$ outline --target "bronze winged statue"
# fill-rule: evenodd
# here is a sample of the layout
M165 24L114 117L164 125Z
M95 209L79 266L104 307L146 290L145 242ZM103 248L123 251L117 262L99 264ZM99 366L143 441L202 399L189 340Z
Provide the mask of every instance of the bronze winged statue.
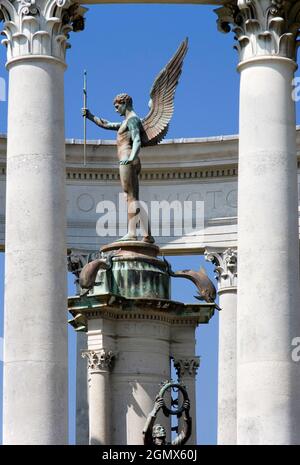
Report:
M139 154L141 148L155 145L162 141L168 132L169 124L174 111L174 100L176 88L182 71L183 62L188 48L188 39L184 39L174 56L156 78L150 93L149 112L145 118L139 119L133 108L133 99L128 94L124 93L117 95L114 100L115 111L125 118L122 122L110 122L94 115L86 108L82 109L82 115L104 129L117 131L117 148L121 185L127 200L128 220L128 233L118 241L137 241L136 226L139 214L144 242L154 243L149 222L147 216L139 202L139 175L141 171L141 165Z

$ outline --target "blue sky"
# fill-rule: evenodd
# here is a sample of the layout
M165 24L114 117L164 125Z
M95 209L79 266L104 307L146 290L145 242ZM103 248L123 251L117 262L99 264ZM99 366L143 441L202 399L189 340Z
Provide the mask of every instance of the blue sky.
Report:
M127 92L133 96L137 113L141 116L146 115L150 89L156 75L171 57L182 40L188 35L190 45L179 87L176 96L175 111L168 138L201 137L224 134L234 134L238 132L238 110L239 76L236 70L237 56L233 48L233 36L220 34L216 27L216 18L212 7L192 5L97 5L90 8L86 16L86 30L81 33L71 34L70 40L72 47L68 52L67 61L65 101L66 113L66 137L81 139L83 135L81 114L83 70L88 70L88 107L96 114L112 120L117 120L112 104L113 97L119 92ZM200 444L216 444L218 319L216 315L209 325L200 327L197 332L197 353L203 357L197 383L198 409L198 440ZM171 258L173 269L191 268L198 269L204 261L199 256ZM173 298L185 301L193 301L194 289L190 283L182 281L182 285L173 290ZM3 336L3 254L0 254L0 336ZM70 385L74 385L75 375L74 353L75 335L70 329ZM114 136L88 124L88 139L109 138ZM70 389L70 420L71 442L74 442L74 389ZM6 133L6 103L0 102L0 133ZM0 48L0 76L7 77L5 67L5 50ZM73 293L72 276L69 280L69 294ZM0 392L2 385L2 363L0 363ZM211 274L212 267L205 265Z

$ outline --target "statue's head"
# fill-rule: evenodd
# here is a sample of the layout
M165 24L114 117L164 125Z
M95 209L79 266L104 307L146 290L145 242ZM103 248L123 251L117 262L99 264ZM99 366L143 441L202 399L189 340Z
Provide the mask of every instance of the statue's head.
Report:
M165 428L161 425L159 424L155 424L152 430L152 436L155 444L157 445L161 445L165 444L166 440L166 432Z
M123 93L116 96L113 102L116 110L121 116L125 116L126 110L132 110L133 106L133 102L132 97L125 93Z

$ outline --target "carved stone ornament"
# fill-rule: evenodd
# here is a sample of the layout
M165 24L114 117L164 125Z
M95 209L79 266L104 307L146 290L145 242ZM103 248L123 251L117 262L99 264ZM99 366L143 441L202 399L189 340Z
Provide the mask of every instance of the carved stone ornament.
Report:
M68 271L75 275L77 279L79 276L81 271L86 264L100 258L103 258L103 254L100 252L96 251L91 253L87 252L80 252L69 249L68 252L67 259Z
M2 42L7 48L7 56L8 62L15 58L38 55L46 56L59 59L64 63L66 49L70 47L67 41L70 31L78 31L84 29L84 14L87 10L79 5L75 0L0 0L0 18L4 23L2 33L5 37Z
M79 277L82 270L87 264L93 262L94 260L105 259L107 256L99 251L91 252L86 252L82 251L82 252L70 250L69 248L67 258L67 265L68 271L72 273L75 277L76 292L79 296L81 293L81 288L79 284Z
M219 291L226 288L237 288L237 249L228 248L227 250L221 251L209 250L208 248L205 252L205 256L206 260L214 264L215 268L216 278L218 282L218 289Z
M194 356L190 358L182 358L174 359L174 365L179 380L188 375L191 376L195 377L197 373L197 371L200 365L200 358L195 356Z
M88 366L89 372L97 372L106 371L110 370L113 364L113 362L115 358L115 354L111 351L107 351L103 349L99 351L86 351L82 352L82 357L88 359Z
M238 51L242 61L256 57L269 55L289 58L296 61L296 57L300 24L300 0L235 0L228 3L224 6L215 10L218 17L218 27L221 32L227 33L233 30L237 43L235 47Z

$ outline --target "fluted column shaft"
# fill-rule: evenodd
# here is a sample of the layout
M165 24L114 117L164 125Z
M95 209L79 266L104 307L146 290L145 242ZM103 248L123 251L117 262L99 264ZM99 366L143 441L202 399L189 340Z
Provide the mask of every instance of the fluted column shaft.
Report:
M200 358L194 355L190 356L191 357L184 356L181 358L174 358L174 366L176 370L178 379L181 382L185 385L189 398L191 407L190 410L190 415L192 419L192 432L191 436L186 444L189 445L197 445L196 428L196 417L197 419L196 410L196 379L197 371L200 365ZM179 434L182 429L184 425L184 421L181 416L179 423ZM179 394L180 402L183 402L182 395L183 394Z
M107 445L111 444L111 427L110 423L111 413L111 389L109 381L110 371L114 358L113 352L103 349L99 351L88 351L83 353L83 356L88 357L88 367L89 399L89 445Z
M191 326L173 327L171 333L172 341L170 353L174 363L178 379L186 385L187 391L191 402L190 415L192 419L192 434L187 444L192 445L197 445L197 439L196 390L196 377L198 369L200 365L200 357L196 356L196 349L195 328L192 324ZM179 422L179 428L182 428L183 424L182 417ZM182 397L180 393L178 397ZM201 406L201 400L199 400L200 404Z
M218 282L219 305L221 309L219 316L219 346L218 369L218 445L235 445L237 441L237 368L236 364L237 356L237 282L237 254L236 250L230 249L221 250L211 249L207 249L205 254L207 260L212 262L215 266L216 277Z
M88 394L87 369L87 365L85 360L83 360L82 353L86 350L88 345L86 332L77 332L76 335L76 445L89 445L89 417ZM68 261L68 271L75 275L76 295L80 295L81 290L78 282L80 273L83 267L91 260L94 255L83 251L75 251L69 250Z

